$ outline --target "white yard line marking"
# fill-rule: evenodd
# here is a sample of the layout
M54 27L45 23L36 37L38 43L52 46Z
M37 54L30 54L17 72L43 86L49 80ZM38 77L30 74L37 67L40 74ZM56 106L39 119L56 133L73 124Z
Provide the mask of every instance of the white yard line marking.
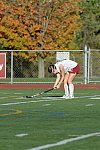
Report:
M0 106L4 106L13 105L24 104L35 103L42 102L55 101L56 100L57 101L59 100L57 99L53 100L40 100L34 101L36 100L32 101L28 101L20 102L10 103L0 104ZM60 100L62 100L61 98Z
M47 102L52 101L50 102L55 101L64 101L62 100L67 101L69 101L80 98L94 98L92 97L96 98L96 96L98 97L99 96L100 96L100 95L95 95L93 96L86 96L76 97L73 99L66 99L68 100L64 99L63 99L59 97L44 97L38 98L37 96L37 100L29 101L18 102L10 103L0 104L0 106L4 106L13 105L25 104L34 103L43 102ZM25 99L27 98L20 97L20 99ZM19 99L19 97L17 98L12 98L15 99ZM40 99L40 100L39 101L39 99ZM44 100L41 100L42 99Z
M23 94L21 93L13 93L16 94Z
M68 135L68 136L72 137L76 137L81 136L83 135L72 134L73 135Z
M74 138L67 139L57 142L58 143L48 144L36 147L29 149L30 150L39 150L46 149L52 147L63 145L71 142L80 140L84 139L95 136L100 134L100 132L96 132L98 133L93 133L85 135L84 135Z
M92 99L100 99L100 97L91 97L93 98L89 98Z
M88 105L84 105L88 107L88 106L92 106L96 104L86 104Z
M61 99L61 97L41 97L41 99L47 99L45 98L52 100Z
M29 134L25 133L21 133L23 134L18 134L14 136L20 137L27 136Z
M100 95L93 95L91 96L87 96L75 97L76 98L93 98L93 99L98 97L99 96L100 96Z
M42 106L50 106L52 104L45 104Z

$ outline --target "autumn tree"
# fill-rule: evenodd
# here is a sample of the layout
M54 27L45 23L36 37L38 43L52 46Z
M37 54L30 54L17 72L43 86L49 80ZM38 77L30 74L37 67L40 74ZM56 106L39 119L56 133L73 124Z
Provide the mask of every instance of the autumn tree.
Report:
M79 16L79 12L80 10L78 5L79 1L79 0L73 1L75 0L62 0L64 1L56 0L55 1L51 0L46 1L40 0L35 0L31 1L27 0L20 1L22 0L13 0L15 1L7 0L1 0L0 23L0 44L2 44L4 48L11 49L19 49L23 50L29 49L30 50L38 49L38 47L42 47L42 49L69 49L71 44L72 43L75 36L75 32L76 32L79 26L77 20L78 22Z
M76 49L78 48L76 44L75 43L74 38L75 40L76 33L79 29L81 24L78 22L80 18L79 14L81 10L79 6L80 0L75 0L77 1L72 0L68 0L58 1L55 0L54 5L52 16L52 17L48 26L46 34L44 38L44 45L46 42L46 47L48 44L50 48L51 46L51 49L60 49L64 50L69 49Z
M36 50L43 49L44 51L43 53L24 53L20 52L18 53L14 53L15 56L21 58L21 60L25 58L25 60L31 61L31 62L39 57L44 58L51 54L46 52L45 51L45 49L49 50L54 49L61 49L65 50L74 48L73 49L77 48L77 46L74 41L77 29L78 30L80 26L80 25L78 21L80 17L79 15L80 9L79 5L80 1L80 0L49 0L1 0L0 7L1 8L0 13L0 44L1 44L3 48L7 49L26 50Z

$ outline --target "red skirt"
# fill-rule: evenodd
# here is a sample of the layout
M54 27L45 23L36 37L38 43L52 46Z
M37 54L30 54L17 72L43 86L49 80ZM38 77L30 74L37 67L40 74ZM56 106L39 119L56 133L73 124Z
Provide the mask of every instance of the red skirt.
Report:
M74 73L79 74L80 70L80 65L78 63L77 65L74 69L73 67L69 73Z

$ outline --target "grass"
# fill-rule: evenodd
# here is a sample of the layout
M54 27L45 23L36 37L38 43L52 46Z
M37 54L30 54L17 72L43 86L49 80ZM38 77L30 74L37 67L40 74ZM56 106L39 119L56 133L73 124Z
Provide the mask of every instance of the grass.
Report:
M42 91L32 90L1 90L0 93L0 150L27 150L36 147L48 144L52 144L66 139L74 138L92 133L100 132L100 90L82 90L76 89L75 94L76 99L70 100L61 100L55 96L62 96L64 91L56 90L48 93L34 99L25 99L21 96L26 95L32 95ZM93 137L82 139L84 140L73 141L69 143L56 146L46 149L49 150L86 150L100 150L100 136L93 136ZM25 136L20 137L21 134L25 134ZM21 103L25 101L27 103ZM52 96L52 99L49 98Z
M44 82L49 83L54 83L55 79L55 77L49 77L45 78L13 78L12 81L15 83L41 83L39 82L46 83ZM84 81L84 77L80 77L78 75L75 79L76 84L77 82L82 83L83 82L84 83L83 79ZM3 80L1 79L0 78L0 83L11 83L11 79L12 78L7 78ZM98 80L100 81L99 78Z

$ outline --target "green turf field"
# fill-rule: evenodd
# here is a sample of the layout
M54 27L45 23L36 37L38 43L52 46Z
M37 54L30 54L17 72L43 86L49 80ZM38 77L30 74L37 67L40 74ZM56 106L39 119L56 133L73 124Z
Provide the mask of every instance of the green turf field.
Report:
M23 98L23 96L36 94L43 91L43 90L38 91L34 90L0 90L0 150L40 150L44 149L51 150L100 150L100 90L81 90L75 89L75 99L69 100L64 100L59 97L63 95L63 91L57 90L50 91L49 93L44 94L39 97L27 99Z

